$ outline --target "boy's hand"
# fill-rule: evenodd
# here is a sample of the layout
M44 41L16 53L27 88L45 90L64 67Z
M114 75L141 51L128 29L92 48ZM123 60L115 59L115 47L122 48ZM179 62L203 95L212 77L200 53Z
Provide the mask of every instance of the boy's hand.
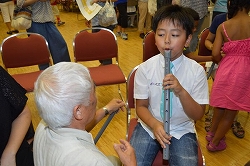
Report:
M164 77L163 82L163 88L164 90L171 89L173 90L171 91L173 91L175 95L180 96L178 95L182 92L183 88L176 77L172 74L168 74Z
M164 129L163 123L159 122L155 123L155 124L152 129L153 129L153 132L156 139L161 145L162 148L166 148L166 145L164 144L170 144L171 136L170 136L167 134L166 133Z

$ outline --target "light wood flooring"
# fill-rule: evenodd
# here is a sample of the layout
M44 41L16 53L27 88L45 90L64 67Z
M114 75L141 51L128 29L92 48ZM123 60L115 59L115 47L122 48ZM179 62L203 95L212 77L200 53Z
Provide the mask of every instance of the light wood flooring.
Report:
M250 137L249 139L250 131L249 114L245 112L239 112L239 120L244 127L246 132L243 139L236 138L230 130L226 136L227 138L226 140L228 147L227 149L221 152L217 152L213 153L207 151L206 146L207 143L205 139L204 118L196 122L197 130L202 151L206 161L206 166L243 166L250 158ZM134 67L142 62L142 40L139 36L139 33L134 29L127 29L128 37L127 41L118 38L119 52L119 57L120 65L126 76L127 76ZM105 131L100 139L97 144L98 148L106 155L116 155L112 145L114 142L118 142L119 138L125 138L126 130L126 112L118 112L115 116L110 124ZM73 60L73 46L72 46L74 35L79 31L86 28L84 20L82 16L72 12L65 12L61 11L61 19L66 22L66 24L58 28L64 37L68 45L69 50L72 62ZM117 90L117 86L106 86L104 87L97 87L96 91L98 99L98 108L103 107L107 102L113 98L119 98ZM34 96L33 92L28 94L29 99L28 104L31 110L32 114L32 121L35 129L40 120L38 112L34 102ZM9 35L6 35L7 29L0 16L0 42ZM91 132L94 138L106 119L102 120ZM126 92L125 85L122 85L122 92L124 97L126 96ZM211 80L209 80L210 86L211 84ZM85 63L86 66L90 64ZM0 62L1 66L2 64L1 60Z

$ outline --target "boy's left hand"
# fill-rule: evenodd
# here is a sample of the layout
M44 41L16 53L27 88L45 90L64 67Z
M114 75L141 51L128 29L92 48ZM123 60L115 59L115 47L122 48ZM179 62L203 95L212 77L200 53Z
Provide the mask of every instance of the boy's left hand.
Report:
M154 135L156 139L161 145L162 148L166 148L166 144L170 144L170 141L172 136L169 136L164 129L163 123L162 122L158 122L156 123L155 123L153 127L152 127Z

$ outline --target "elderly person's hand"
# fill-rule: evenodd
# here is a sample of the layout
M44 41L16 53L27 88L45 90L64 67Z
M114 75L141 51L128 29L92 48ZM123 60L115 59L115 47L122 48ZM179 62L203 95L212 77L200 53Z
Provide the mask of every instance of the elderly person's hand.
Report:
M136 166L137 164L135 154L135 152L133 148L129 143L128 141L124 140L121 139L120 142L122 144L114 144L114 148L120 159L124 166Z
M105 107L109 111L109 115L110 114L116 111L121 109L123 112L125 110L124 105L125 107L125 103L121 100L119 99L112 99Z

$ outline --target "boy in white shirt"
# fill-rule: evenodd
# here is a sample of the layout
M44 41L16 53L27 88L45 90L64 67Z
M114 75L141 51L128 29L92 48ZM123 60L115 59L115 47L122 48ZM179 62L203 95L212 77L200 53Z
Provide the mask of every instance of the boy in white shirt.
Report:
M138 166L144 166L152 164L159 150L166 148L166 144L169 144L170 157L169 161L169 165L198 165L198 146L195 132L194 121L201 119L204 114L206 105L209 102L208 87L205 71L201 65L183 55L183 48L188 46L192 36L192 31L194 27L194 20L188 13L186 9L177 5L172 5L163 7L157 11L153 19L152 27L155 33L155 42L157 47L161 53L151 58L140 65L136 73L135 78L134 98L136 99L136 111L139 121L134 131L130 141L136 152L136 157ZM170 119L170 135L168 135L164 129L163 119L161 115L160 107L161 103L162 89L169 89L173 92L172 105L172 115ZM163 54L165 50L171 50L171 61L173 65L172 74L164 75L165 62Z

